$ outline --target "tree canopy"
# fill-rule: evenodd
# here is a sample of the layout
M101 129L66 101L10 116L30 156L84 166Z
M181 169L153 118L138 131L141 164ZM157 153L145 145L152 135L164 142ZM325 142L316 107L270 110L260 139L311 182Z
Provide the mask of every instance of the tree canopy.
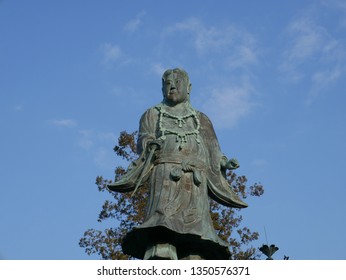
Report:
M114 221L114 227L103 229L105 230L90 229L86 230L79 242L80 247L84 248L87 254L98 254L102 259L109 260L120 260L131 259L131 256L123 254L121 247L122 239L132 228L142 223L144 219L148 194L148 185L144 184L132 197L132 193L122 193L112 192L108 190L107 186L113 180L105 179L101 176L97 176L96 180L96 184L100 192L106 192L111 196L103 204L98 217L99 222L110 220ZM252 242L259 238L259 233L251 230L248 226L243 226L243 219L240 209L226 207L221 205L210 199L210 212L216 232L222 239L230 244L231 258L240 260L259 259L260 253L258 249L252 246ZM235 192L242 198L246 200L249 196L256 197L260 197L265 192L262 184L256 183L248 187L246 175L239 176L233 171L229 171L227 175L228 182ZM136 149L136 142L137 132L129 133L122 131L118 139L118 143L114 148L115 155L131 162L137 158ZM122 177L126 172L125 167L119 166L115 170L115 181Z

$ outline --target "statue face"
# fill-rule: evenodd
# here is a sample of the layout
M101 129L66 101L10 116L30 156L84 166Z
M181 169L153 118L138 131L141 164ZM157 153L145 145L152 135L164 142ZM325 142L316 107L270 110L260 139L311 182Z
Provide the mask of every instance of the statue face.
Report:
M171 105L175 105L187 101L189 96L189 85L188 85L186 80L182 74L178 72L173 72L167 76L166 77L164 82L163 83L163 92L164 98L167 103Z

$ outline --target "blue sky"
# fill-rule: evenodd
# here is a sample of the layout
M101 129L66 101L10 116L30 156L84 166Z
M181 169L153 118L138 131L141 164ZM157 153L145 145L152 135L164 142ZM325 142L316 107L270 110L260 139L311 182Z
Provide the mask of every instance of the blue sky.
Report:
M346 259L345 187L346 146L345 111L346 65L346 2L341 0L309 1L175 1L171 2L147 1L14 1L2 0L0 4L0 169L1 179L0 212L0 259L98 259L97 255L89 257L77 244L85 229L109 226L97 223L97 215L106 196L98 193L95 183L97 174L112 179L114 167L122 163L114 155L112 149L121 130L133 131L137 129L140 116L148 108L161 101L161 76L164 70L173 67L182 67L189 73L192 84L191 102L193 106L207 114L213 122L223 152L230 157L237 157L241 166L237 173L248 177L249 183L260 182L265 186L265 194L261 199L249 199L249 208L243 210L244 224L262 234L255 247L266 243L265 228L268 242L280 247L274 258L281 259L287 254L292 259Z

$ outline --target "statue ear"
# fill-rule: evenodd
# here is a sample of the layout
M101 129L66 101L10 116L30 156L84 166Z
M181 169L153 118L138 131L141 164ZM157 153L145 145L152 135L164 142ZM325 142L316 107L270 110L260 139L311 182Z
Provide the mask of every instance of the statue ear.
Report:
M190 83L187 87L187 93L190 94L192 88L192 84Z

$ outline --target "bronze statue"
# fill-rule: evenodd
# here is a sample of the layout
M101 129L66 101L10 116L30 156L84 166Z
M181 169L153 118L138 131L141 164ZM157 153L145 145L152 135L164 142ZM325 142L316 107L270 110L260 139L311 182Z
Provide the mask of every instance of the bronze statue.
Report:
M225 174L227 169L234 169L240 166L235 159L229 160L221 153L215 133L211 123L207 116L193 108L190 104L190 94L191 86L188 75L183 69L175 69L165 71L162 80L163 101L145 112L141 118L137 146L138 160L131 164L126 174L118 181L108 186L110 190L119 192L136 191L143 183L148 182L150 191L148 206L144 223L127 234L123 241L122 246L124 253L140 259L229 259L230 255L227 243L220 239L215 232L210 215L208 196L219 203L229 207L243 208L248 206L233 191L227 182Z

